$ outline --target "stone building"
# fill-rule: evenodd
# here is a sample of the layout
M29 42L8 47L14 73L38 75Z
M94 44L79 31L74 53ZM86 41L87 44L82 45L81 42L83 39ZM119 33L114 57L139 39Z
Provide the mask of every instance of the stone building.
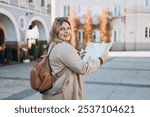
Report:
M40 41L48 41L49 39L49 32L51 24L51 19L50 12L51 14L50 3L52 1L48 0L0 0L0 46L4 45L5 47L5 49L9 49L10 54L13 54L12 58L16 60L14 61L20 61L22 54L22 48L26 48L28 51L28 42L31 38L36 39ZM27 39L26 35L30 28L31 30L35 25L37 28L38 33L39 33L37 37L31 37L28 35L29 36Z
M85 36L85 30L83 26L85 22L86 18L85 17L86 13L90 11L92 13L93 31L92 37L95 42L100 42L100 38L101 32L100 32L98 27L101 22L99 19L103 10L104 9L108 9L111 13L111 19L112 23L111 24L112 28L111 35L111 40L113 43L111 50L118 51L149 51L150 49L150 0L51 0L52 7L52 11L51 15L52 17L52 21L53 21L55 17L62 16L66 16L68 17L75 11L80 22L80 25L77 30L77 39L79 43L83 43L84 40L86 40Z

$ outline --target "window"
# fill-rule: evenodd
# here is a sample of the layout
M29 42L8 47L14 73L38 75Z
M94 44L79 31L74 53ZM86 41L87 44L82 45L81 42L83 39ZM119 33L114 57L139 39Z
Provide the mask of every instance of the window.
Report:
M150 27L149 29L149 39L150 37Z
M93 35L93 40L95 43L96 39L96 32L93 32L92 37Z
M145 38L149 38L150 40L150 27L145 27Z
M64 15L65 17L69 17L70 15L70 6L64 6Z
M121 6L119 5L114 5L113 8L113 15L116 16L121 16Z
M121 30L115 30L114 33L114 42L120 42L121 40Z
M84 34L85 33L81 30L79 31L78 32L78 40L79 42L83 42Z
M121 11L120 4L118 7L117 16L120 16L121 15Z
M144 6L150 6L150 0L145 0L144 3L145 1Z
M92 41L98 43L96 42L100 42L100 31L96 29L97 30L93 30L92 37Z
M78 39L80 43L81 40L81 32L79 30L78 35Z
M83 38L84 40L85 35L85 32L83 30ZM83 40L82 40L82 41L83 41Z
M114 42L118 41L117 40L117 33L118 32L114 31Z
M30 3L34 1L32 0L27 1Z
M115 5L114 10L114 16L117 16L117 7Z
M149 27L145 27L145 38L150 38L150 27L148 28Z
M148 37L147 32L148 34L148 28L146 26L145 31L145 37L147 38Z
M45 0L41 0L41 7L44 7L45 5Z

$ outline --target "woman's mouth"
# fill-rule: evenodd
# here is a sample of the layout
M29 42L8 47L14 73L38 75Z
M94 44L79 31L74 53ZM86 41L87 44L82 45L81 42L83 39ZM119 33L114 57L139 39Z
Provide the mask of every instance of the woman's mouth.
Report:
M69 37L71 35L64 35L64 37Z

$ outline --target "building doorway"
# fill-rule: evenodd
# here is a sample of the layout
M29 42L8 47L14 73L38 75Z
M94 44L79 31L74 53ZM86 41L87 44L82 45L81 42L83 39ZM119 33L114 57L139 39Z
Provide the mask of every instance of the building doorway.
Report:
M0 28L0 66L4 64L4 30L3 32L2 28Z
M1 47L4 43L4 32L2 28L0 28L0 45Z

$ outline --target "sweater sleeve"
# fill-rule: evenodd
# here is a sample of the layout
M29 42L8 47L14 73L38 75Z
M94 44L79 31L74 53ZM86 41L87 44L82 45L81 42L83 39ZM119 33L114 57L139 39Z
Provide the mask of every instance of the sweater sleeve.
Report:
M76 73L85 75L86 74L91 73L95 71L100 67L100 63L99 59L97 59L93 61L84 62L80 57L79 54L78 54L76 49L69 44L65 43L62 43L63 51L59 53L59 57L61 62L68 68L72 71Z

